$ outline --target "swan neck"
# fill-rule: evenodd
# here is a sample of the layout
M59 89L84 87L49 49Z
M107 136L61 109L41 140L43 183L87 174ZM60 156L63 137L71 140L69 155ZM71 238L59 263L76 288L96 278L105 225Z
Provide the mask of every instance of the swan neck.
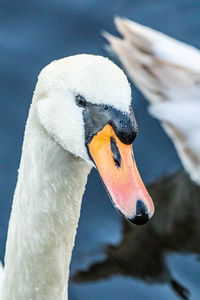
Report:
M27 122L16 189L14 195L13 204L9 226L5 259L5 269L1 300L27 299L42 300L67 299L67 287L70 261L76 233L80 212L81 202L89 172L91 168L85 161L72 155L57 144L53 138L49 136L39 123L35 111L34 105L32 105Z

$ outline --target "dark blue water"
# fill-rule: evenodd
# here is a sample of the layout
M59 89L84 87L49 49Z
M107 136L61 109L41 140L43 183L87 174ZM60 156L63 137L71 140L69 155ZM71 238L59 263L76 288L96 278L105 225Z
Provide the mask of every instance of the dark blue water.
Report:
M41 69L52 60L62 57L79 53L89 53L109 56L104 47L106 42L101 35L102 29L116 34L113 22L114 15L124 16L152 27L200 48L200 1L190 0L159 1L129 0L103 1L91 0L71 0L43 1L39 0L19 1L2 0L0 4L0 120L0 188L0 256L3 260L6 236L13 192L15 186L21 150L24 127L37 77ZM113 244L119 247L122 240L124 231L120 216L114 210L104 190L97 174L94 170L89 178L86 193L84 197L80 223L72 263L72 273L81 270L86 270L94 263L98 261L104 262L109 255L106 251L104 246ZM135 155L140 171L145 182L153 182L165 174L171 174L181 166L171 143L156 121L147 114L147 102L133 86L133 105L140 130L134 146ZM177 293L170 281L158 279L147 281L142 274L140 276L129 272L125 274L119 270L108 275L104 274L94 281L95 275L81 283L70 282L70 300L99 299L178 299ZM190 290L192 299L198 299L199 292L196 279L200 276L195 254L198 250L184 250L185 245L181 251L176 249L165 253L165 259L174 277ZM148 254L148 245L145 250Z

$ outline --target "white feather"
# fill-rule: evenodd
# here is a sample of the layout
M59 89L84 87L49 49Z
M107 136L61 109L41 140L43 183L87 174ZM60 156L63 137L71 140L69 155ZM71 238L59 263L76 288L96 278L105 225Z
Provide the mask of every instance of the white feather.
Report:
M1 296L1 291L3 280L3 266L0 260L0 294Z
M123 64L136 85L139 87L151 104L149 110L154 117L160 120L163 127L172 140L175 146L183 165L195 182L200 184L200 123L199 119L200 113L200 50L176 40L164 34L141 25L129 20L116 18L116 25L119 31L123 35L121 39L108 34L104 34L110 43L112 48L117 54Z
M131 103L131 92L129 84L125 75L117 66L107 59L99 56L85 55L79 55L67 58L56 61L45 67L39 76L28 118L25 133L17 185L15 190L6 246L4 277L1 300L66 300L70 261L79 219L82 196L84 192L88 174L93 164L89 158L85 144L82 108L77 106L75 102L75 95L80 94L93 103L109 104L123 111L128 111Z

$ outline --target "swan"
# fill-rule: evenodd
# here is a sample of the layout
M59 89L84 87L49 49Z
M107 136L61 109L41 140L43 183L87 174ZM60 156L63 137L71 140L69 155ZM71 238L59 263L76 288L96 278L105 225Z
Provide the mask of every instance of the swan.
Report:
M131 90L126 76L118 66L105 57L84 54L80 54L54 61L44 68L39 75L32 101L26 126L21 159L9 225L6 248L4 273L0 300L44 300L67 299L67 289L70 263L80 212L81 202L88 175L92 167L96 167L117 210L133 224L144 224L153 215L154 209L153 203L141 179L137 169L132 150L132 143L137 133L137 125L131 106Z
M122 38L118 38L107 33L104 34L110 43L112 49L118 56L123 65L134 82L150 102L149 112L158 119L166 132L172 140L183 165L193 181L200 185L200 124L199 120L200 110L200 51L196 48L176 40L164 34L127 19L115 18L117 28L122 35Z

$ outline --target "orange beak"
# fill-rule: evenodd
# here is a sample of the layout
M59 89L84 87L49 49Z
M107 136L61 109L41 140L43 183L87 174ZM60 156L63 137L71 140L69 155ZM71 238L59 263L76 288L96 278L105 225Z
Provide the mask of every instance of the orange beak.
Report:
M94 136L88 146L91 155L111 198L114 205L119 212L130 221L135 224L144 224L151 218L154 212L154 206L152 200L143 183L139 174L133 155L132 145L127 145L121 142L116 135L113 129L110 125L106 125L98 134Z

